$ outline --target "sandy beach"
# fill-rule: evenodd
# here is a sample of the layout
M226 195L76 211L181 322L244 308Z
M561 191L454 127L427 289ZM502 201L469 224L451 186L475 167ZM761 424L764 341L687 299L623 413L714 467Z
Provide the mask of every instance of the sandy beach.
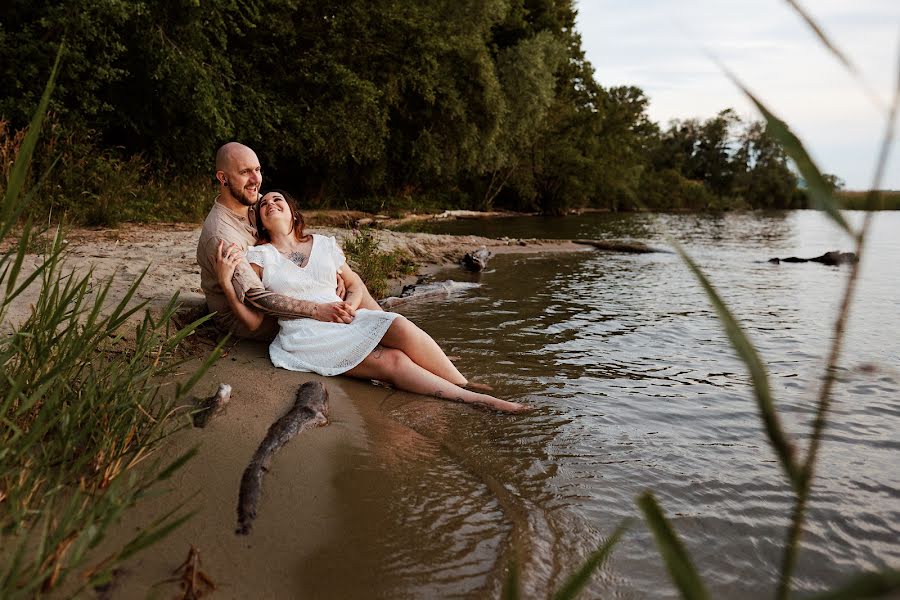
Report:
M422 564L444 560L438 551L415 547L421 532L404 525L393 491L400 485L429 481L429 473L451 458L439 440L422 437L409 423L427 422L431 430L452 426L459 418L496 419L512 418L341 377L325 378L273 368L264 343L233 342L193 390L196 397L210 396L223 381L234 388L228 408L204 429L184 429L167 440L160 459L199 446L199 454L158 490L161 494L132 508L97 552L99 558L176 505L197 514L169 537L128 561L101 598L177 597L180 587L172 572L185 560L192 545L199 551L203 570L216 585L215 598L380 597L403 586L402 573L386 574L381 567L392 552L421 553ZM164 306L176 291L186 306L203 305L194 255L200 227L188 225L143 226L127 225L114 229L69 231L66 266L80 273L91 268L98 282L115 275L109 302L117 301L146 268L146 276L135 297L154 310ZM327 385L330 408L329 425L303 433L278 452L264 482L258 517L249 537L234 535L240 476L271 423L291 407L297 387L313 378ZM382 249L405 248L424 272L454 267L464 252L486 245L495 254L591 251L584 246L549 240L508 240L378 231ZM464 595L496 596L501 588L508 539L486 539L465 557L472 564L472 578L449 587ZM493 486L475 470L467 475L474 495L503 510ZM35 290L25 294L8 316L11 323L28 317ZM335 228L312 228L316 232L345 238L351 230ZM203 357L198 355L181 373L185 379ZM414 588L428 591L428 581L417 581ZM40 259L29 255L32 267Z

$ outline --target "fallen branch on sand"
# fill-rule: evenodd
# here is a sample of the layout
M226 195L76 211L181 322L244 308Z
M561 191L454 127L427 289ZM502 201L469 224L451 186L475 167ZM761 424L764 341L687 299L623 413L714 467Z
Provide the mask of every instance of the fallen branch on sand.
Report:
M239 535L249 535L253 521L257 515L257 507L261 493L261 484L264 471L268 471L273 455L290 440L303 430L327 424L327 390L321 382L306 382L298 390L294 404L291 410L271 425L263 441L257 449L242 476L237 509L238 519L238 526L235 533Z
M383 299L379 301L379 305L386 309L392 309L401 305L416 301L425 300L432 300L438 298L445 298L455 291L463 290L478 286L478 284L472 283L465 283L450 280L450 281L435 282L419 285L405 286L400 296L394 296Z
M220 384L216 394L203 400L195 400L195 409L192 413L192 419L194 427L199 428L204 428L215 414L219 413L227 404L230 400L232 389L229 384L224 383Z

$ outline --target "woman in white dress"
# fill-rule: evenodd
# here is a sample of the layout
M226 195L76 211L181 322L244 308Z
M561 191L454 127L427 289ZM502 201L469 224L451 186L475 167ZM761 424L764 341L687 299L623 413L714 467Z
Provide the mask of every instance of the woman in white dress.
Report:
M295 201L286 192L274 191L266 194L257 204L258 245L247 250L246 257L268 290L313 303L313 319L279 319L279 333L269 347L272 363L279 367L329 376L343 374L363 379L385 381L402 390L478 405L507 412L523 412L528 407L465 388L467 381L430 336L400 314L382 311L372 302L362 281L347 264L335 238L304 233L302 217ZM263 316L239 302L231 284L231 277L243 254L236 245L222 250L217 274L232 311L252 331L260 326ZM341 275L347 290L346 301L337 296L334 285L337 272ZM360 308L361 303L373 308Z

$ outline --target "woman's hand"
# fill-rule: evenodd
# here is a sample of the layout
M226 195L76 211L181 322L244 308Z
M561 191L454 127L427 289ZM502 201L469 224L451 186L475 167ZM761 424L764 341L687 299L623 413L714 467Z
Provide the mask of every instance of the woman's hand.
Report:
M348 323L352 322L355 315L355 310L349 303L341 301L332 303L322 303L315 306L312 317L317 320L327 322L344 323Z
M216 254L214 266L219 284L223 287L230 285L236 267L243 258L244 254L237 245L233 243L223 250L224 245L224 241L220 240Z
M347 291L345 283L342 274L339 269L336 276L336 295L342 299L346 299L346 295Z

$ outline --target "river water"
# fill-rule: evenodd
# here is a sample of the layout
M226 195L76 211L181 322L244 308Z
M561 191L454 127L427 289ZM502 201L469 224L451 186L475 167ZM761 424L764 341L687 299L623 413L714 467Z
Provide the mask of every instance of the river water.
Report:
M449 422L406 404L385 410L439 450L408 479L391 483L403 524L395 549L385 540L383 568L392 569L395 595L445 597L496 593L496 575L513 554L517 557L528 597L545 595L625 518L637 518L592 582L588 597L675 597L666 570L633 500L646 489L653 491L693 558L714 597L753 598L772 595L792 504L792 494L765 438L744 367L734 355L702 290L674 253L631 255L589 251L581 253L495 257L482 275L452 270L437 277L479 283L445 300L404 307L403 312L433 335L470 378L493 385L501 398L519 398L538 409L527 417L505 417L458 409ZM836 314L849 269L815 264L768 264L770 256L815 256L829 250L853 250L853 243L819 212L797 211L767 214L683 215L643 214L579 216L562 219L523 218L445 223L438 232L517 237L631 239L666 248L666 235L679 240L716 285L763 356L784 426L803 450ZM900 566L900 212L875 213L819 464L794 587L805 594L835 586L855 571ZM863 220L860 213L847 213L853 224Z

